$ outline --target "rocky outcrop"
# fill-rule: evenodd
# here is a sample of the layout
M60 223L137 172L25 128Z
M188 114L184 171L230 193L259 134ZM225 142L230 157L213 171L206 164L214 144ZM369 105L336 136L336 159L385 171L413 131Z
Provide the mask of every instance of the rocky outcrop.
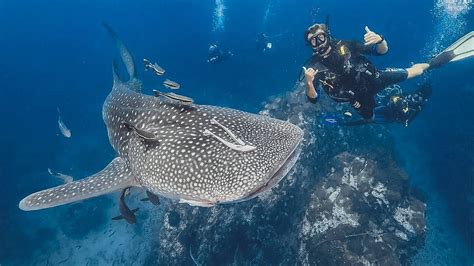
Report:
M396 168L386 167L371 159L367 159L345 152L335 157L330 163L333 167L317 188L311 195L310 206L306 209L303 221L299 224L301 242L299 259L307 264L336 264L365 265L375 263L382 265L388 265L399 264L409 258L416 249L417 243L425 231L424 217L425 205L417 199L403 192L407 188L404 183L394 179L404 178L396 173Z

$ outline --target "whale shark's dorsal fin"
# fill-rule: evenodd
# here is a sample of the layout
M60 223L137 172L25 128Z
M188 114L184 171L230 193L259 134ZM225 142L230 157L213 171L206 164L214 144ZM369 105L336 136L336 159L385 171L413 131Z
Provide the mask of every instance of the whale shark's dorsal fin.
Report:
M122 60L126 67L127 71L129 75L129 81L134 81L136 78L136 71L132 55L131 54L126 46L123 42L118 36L115 32L107 23L103 22L104 27L106 28L108 32L114 40L119 51Z
M129 168L126 163L122 158L118 157L113 160L110 164L101 171L89 177L70 183L59 186L34 193L21 200L19 204L19 208L26 211L37 210L53 207L106 194L132 186L136 186L137 184Z

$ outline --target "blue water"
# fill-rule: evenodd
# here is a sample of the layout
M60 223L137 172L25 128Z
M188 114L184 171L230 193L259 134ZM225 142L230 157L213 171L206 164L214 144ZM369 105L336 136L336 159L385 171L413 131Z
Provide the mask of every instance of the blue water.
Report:
M100 25L105 20L117 30L137 59L150 58L165 66L169 78L180 82L187 95L199 103L224 106L257 113L263 101L293 88L302 64L311 54L303 39L303 33L308 25L322 20L330 13L331 33L343 39L361 39L365 24L384 35L390 46L389 55L373 59L378 66L407 66L411 63L425 60L457 38L474 28L474 16L471 1L370 1L366 0L349 2L272 0L260 1L222 0L225 6L222 24L216 26L215 1L51 1L35 1L25 2L2 0L0 5L0 104L2 130L0 156L0 208L0 264L32 264L35 258L31 255L39 251L47 252L45 242L61 229L54 227L67 219L62 229L71 231L70 236L81 236L82 227L100 232L107 229L100 227L107 215L88 205L67 217L59 217L54 209L30 213L20 211L16 204L28 193L60 184L58 180L49 177L47 167L79 177L87 176L103 168L116 154L109 144L101 115L102 104L112 85L111 61L118 56L112 42ZM425 246L413 260L416 265L472 265L474 261L474 122L474 90L473 59L445 67L429 74L434 88L432 99L427 107L408 128L394 125L388 126L396 138L400 164L411 177L413 185L426 195L428 231ZM206 64L207 48L215 41L235 54L229 61L216 65ZM255 37L262 31L273 37L273 47L269 53L261 54L255 48ZM57 106L72 132L72 139L62 138L57 127ZM147 88L159 87L162 83L155 76L145 73L139 64L138 73ZM109 198L94 202L105 209L111 205ZM460 11L442 4L452 2Z

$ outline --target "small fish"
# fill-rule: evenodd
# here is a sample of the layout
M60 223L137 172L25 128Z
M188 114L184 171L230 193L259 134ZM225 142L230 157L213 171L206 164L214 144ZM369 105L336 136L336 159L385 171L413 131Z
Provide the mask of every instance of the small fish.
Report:
M328 123L331 124L335 124L339 122L336 120L337 119L332 118L327 118L323 119Z
M163 96L173 100L181 102L183 104L184 104L188 105L193 103L193 99L185 96L180 95L173 93L161 93L161 92L157 90L153 90L155 95L155 97Z
M157 136L152 132L142 129L140 129L128 123L123 123L127 129L132 130L141 138L147 140L153 140L157 141Z
M61 117L60 109L58 108L57 107L58 113L58 124L60 131L64 137L69 138L71 137L71 132L67 127L63 121Z
M136 218L135 213L140 209L138 208L131 210L129 208L126 204L125 201L125 197L127 193L128 195L130 187L123 189L119 200L119 207L120 215L112 218L112 220L119 220L124 219L127 223L131 224L135 224L136 222Z
M158 196L152 193L147 190L146 191L147 197L140 200L143 201L150 201L153 205L157 206L160 205L160 200Z
M66 184L72 183L74 179L72 176L67 175L57 172L55 172L49 168L48 167L48 172L50 175L60 179Z
M163 83L164 86L169 88L172 89L178 89L180 88L180 84L177 83L168 79L166 79Z
M163 75L164 75L165 71L165 69L164 69L156 63L152 63L148 60L147 59L143 59L144 64L145 66L145 70L149 70L148 69L152 70L155 74L160 76Z
M350 112L346 112L343 114L349 117L352 117L352 113Z
M173 93L163 93L165 94L161 94L161 95L171 99L174 100L178 101L184 104L191 104L193 103L193 99L185 96L180 95Z

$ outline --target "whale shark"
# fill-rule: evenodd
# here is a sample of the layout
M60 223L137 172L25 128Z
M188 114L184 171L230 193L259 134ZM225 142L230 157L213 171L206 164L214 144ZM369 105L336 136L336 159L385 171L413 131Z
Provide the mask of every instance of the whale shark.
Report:
M126 68L129 78L126 82L119 75L114 61L113 68L113 86L103 105L102 115L107 129L109 141L118 155L103 170L88 177L31 194L20 201L19 208L25 211L38 210L66 204L134 187L142 188L150 193L194 206L209 207L219 204L242 202L253 198L273 187L286 175L294 165L301 151L300 144L303 138L303 130L289 122L233 109L209 105L185 104L173 98L148 95L141 93L142 83L137 77L132 55L119 37L109 26L105 25L107 30L115 41L121 58Z

